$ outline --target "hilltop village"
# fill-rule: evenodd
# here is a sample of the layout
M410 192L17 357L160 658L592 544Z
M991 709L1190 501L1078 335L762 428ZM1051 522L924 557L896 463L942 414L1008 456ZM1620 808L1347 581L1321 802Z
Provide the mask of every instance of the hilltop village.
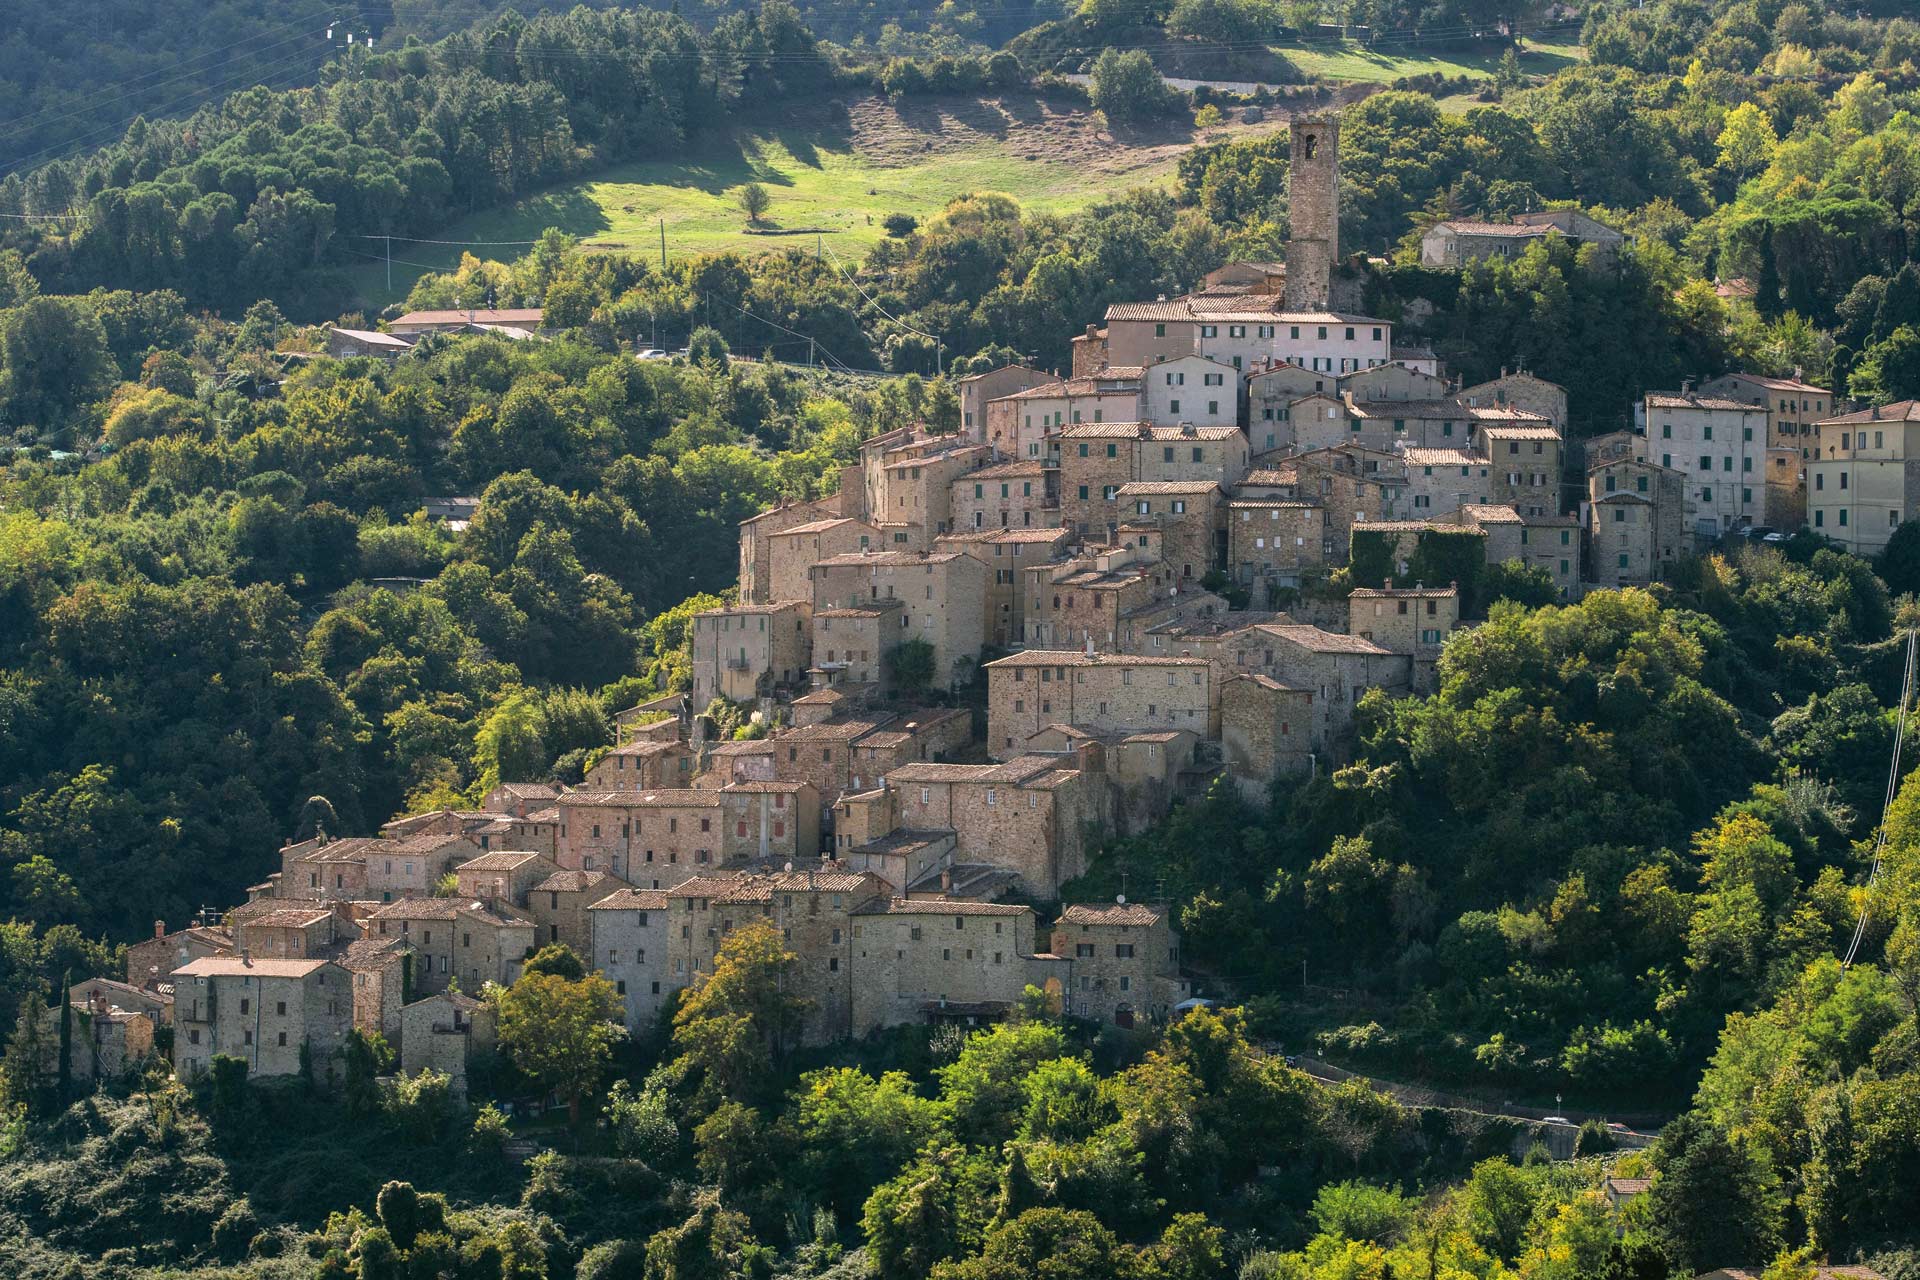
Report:
M1347 756L1353 707L1366 690L1430 690L1447 637L1485 612L1461 581L1517 561L1560 598L1658 579L1666 563L1721 538L1811 528L1870 553L1915 505L1906 492L1912 405L1850 416L1829 391L1800 381L1738 374L1645 397L1634 428L1568 450L1566 391L1523 370L1464 387L1429 350L1398 345L1390 322L1361 314L1337 248L1338 137L1331 119L1294 121L1289 261L1227 265L1187 296L1117 305L1075 339L1067 377L1015 364L959 379L959 431L904 427L869 439L831 497L774 506L741 525L736 599L691 621L692 686L621 713L618 739L575 788L506 782L476 810L414 813L367 839L318 833L282 848L279 869L222 918L155 936L129 951L126 980L82 982L70 996L92 1012L98 1071L148 1051L155 1026L171 1024L176 1071L191 1078L220 1054L243 1057L255 1076L326 1070L351 1029L384 1034L407 1072L431 1066L464 1081L466 1060L493 1039L486 985L511 983L537 947L564 943L616 985L632 1033L650 1034L675 994L698 982L733 929L770 921L797 956L807 1041L823 1042L913 1020L995 1018L1037 986L1071 1015L1123 1025L1166 1018L1193 996L1167 907L1147 901L1061 902L1101 839L1144 830L1178 801L1224 783L1260 801L1276 779L1327 770ZM1562 234L1609 252L1621 235L1584 216L1542 215L1507 224L1441 223L1426 237L1427 258L1453 264ZM751 730L720 734L714 700L730 703ZM1422 565L1451 566L1447 580L1416 578ZM490 322L449 312L454 327Z

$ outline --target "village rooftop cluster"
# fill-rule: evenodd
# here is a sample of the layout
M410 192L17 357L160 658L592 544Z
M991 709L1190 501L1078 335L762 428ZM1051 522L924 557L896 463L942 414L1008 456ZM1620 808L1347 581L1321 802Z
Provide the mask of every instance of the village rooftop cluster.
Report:
M175 1069L190 1078L230 1053L257 1075L329 1074L349 1030L377 1031L398 1046L402 1070L443 1069L463 1089L469 1061L493 1039L487 984L511 984L536 948L562 942L618 987L630 1031L647 1035L674 994L702 980L730 932L765 921L791 949L813 1043L916 1020L994 1018L1037 986L1071 1015L1126 1025L1166 1018L1192 997L1167 908L1148 901L1060 902L1102 838L1138 832L1221 781L1260 801L1276 780L1324 770L1347 755L1354 705L1367 690L1428 690L1443 646L1464 621L1460 583L1403 581L1423 538L1464 539L1475 567L1519 561L1545 572L1560 598L1657 580L1667 563L1727 535L1811 528L1867 554L1920 505L1920 406L1851 413L1826 390L1795 379L1739 374L1644 397L1633 429L1593 439L1568 456L1566 391L1521 369L1466 387L1428 350L1399 344L1388 320L1363 315L1337 250L1338 137L1329 118L1293 122L1289 261L1223 266L1187 296L1116 305L1075 339L1068 377L1013 365L959 379L960 431L903 428L869 439L831 497L776 506L742 524L737 601L692 620L692 693L662 696L618 716L619 740L576 788L509 782L477 810L411 814L369 839L318 834L282 849L279 869L220 921L156 935L129 951L126 980L82 982L69 998L90 1011L91 1069L108 1073L151 1048L156 1027L172 1025ZM1449 266L1563 235L1612 252L1621 234L1581 215L1553 212L1505 224L1439 223L1422 243L1427 260ZM538 312L416 314L400 336L333 331L335 354L395 355L422 332L537 332ZM1396 575L1337 596L1314 588L1364 549ZM703 713L718 698L743 707L770 731L735 741ZM984 684L984 715L950 695Z

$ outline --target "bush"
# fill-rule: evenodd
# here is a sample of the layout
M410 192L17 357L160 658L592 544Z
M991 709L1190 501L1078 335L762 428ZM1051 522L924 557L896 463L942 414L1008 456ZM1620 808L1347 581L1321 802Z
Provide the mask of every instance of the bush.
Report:
M1603 1154L1616 1149L1617 1143L1606 1123L1596 1119L1590 1119L1581 1124L1576 1135L1574 1150L1575 1158Z
M882 224L888 236L895 238L904 238L918 229L918 221L914 216L902 213L895 213L886 216Z
M261 1224L249 1201L244 1196L231 1202L212 1226L211 1247L222 1260L234 1261L244 1256L255 1236L260 1232Z
M414 1141L425 1144L436 1143L446 1134L457 1108L452 1095L450 1077L445 1073L426 1069L414 1076L399 1075L386 1096L386 1109L396 1125Z
M497 1156L501 1154L510 1136L510 1131L504 1113L491 1103L487 1103L476 1112L469 1137L469 1149L475 1153Z
M1090 95L1092 103L1113 124L1167 116L1182 96L1167 85L1147 54L1137 49L1123 54L1110 48L1103 50L1092 66Z

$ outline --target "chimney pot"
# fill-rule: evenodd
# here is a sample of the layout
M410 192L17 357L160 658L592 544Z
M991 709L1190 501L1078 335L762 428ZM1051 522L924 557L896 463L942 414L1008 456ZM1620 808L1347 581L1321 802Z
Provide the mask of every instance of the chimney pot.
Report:
M164 920L156 920L154 923L154 937L158 939L166 937L166 928Z

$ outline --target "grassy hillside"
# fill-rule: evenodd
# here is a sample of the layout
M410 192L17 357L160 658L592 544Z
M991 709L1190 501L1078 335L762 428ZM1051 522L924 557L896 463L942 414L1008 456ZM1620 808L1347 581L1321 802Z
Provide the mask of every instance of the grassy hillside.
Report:
M895 104L878 98L828 105L782 125L728 129L697 141L685 158L622 165L589 182L565 186L459 221L436 238L448 241L514 241L535 238L545 227L559 227L594 247L658 254L663 221L667 253L675 257L710 251L826 246L846 258L857 257L885 234L881 224L893 212L925 218L958 194L987 190L1006 192L1032 209L1070 212L1105 194L1169 178L1180 154L1202 137L1179 122L1116 136L1084 109L1024 96L993 99L914 99ZM456 246L394 242L393 292L386 291L384 266L369 262L358 280L364 297L379 304L402 297L422 269L450 267L462 250ZM765 230L750 233L737 203L739 189L752 181L766 186L773 198ZM1258 132L1284 126L1271 112L1263 125L1232 124L1207 136ZM509 257L513 248L475 248L482 256Z
M1435 52L1419 51L1387 52L1369 49L1355 42L1343 45L1275 46L1275 51L1303 72L1329 80L1384 83L1405 77L1429 75L1490 77L1498 67L1500 56L1481 52ZM1549 75L1582 59L1582 51L1578 43L1542 43L1529 41L1518 59L1522 71L1531 75Z

